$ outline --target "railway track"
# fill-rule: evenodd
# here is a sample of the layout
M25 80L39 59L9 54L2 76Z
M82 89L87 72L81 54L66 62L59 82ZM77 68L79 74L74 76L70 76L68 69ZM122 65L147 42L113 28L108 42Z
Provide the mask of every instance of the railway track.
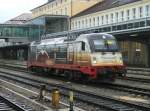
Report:
M149 79L150 77L150 69L148 68L127 68L128 72L127 70L127 75L126 80L135 81L141 82L150 83L150 79ZM1 63L0 62L0 67L2 67L15 70L17 71L21 71L19 70L26 72L28 72L26 68L26 65L24 64L19 64L21 63L17 64L12 62L11 63L7 62L9 63L2 61L0 61ZM135 76L137 76L140 75L144 76L149 77L149 78L139 78ZM118 79L122 79L124 78L118 77ZM132 75L134 76L129 76Z
M121 91L128 92L132 94L144 96L146 96L150 97L150 90L148 89L134 87L120 84L106 83L105 82L105 87L112 89ZM102 87L104 86L99 86Z
M141 75L142 74L144 76L150 76L150 69L148 68L127 68L127 73L131 74L132 75Z
M150 84L150 79L142 78L132 77L128 77L128 76L124 79L125 78L118 77L118 79L122 79L132 81L144 83L146 83Z
M138 105L131 103L119 100L113 98L107 97L103 95L98 95L95 93L73 89L72 88L67 86L63 84L64 85L58 84L51 84L43 81L36 80L30 79L32 78L21 77L18 75L13 75L9 73L4 73L6 74L1 75L1 77L17 81L17 82L29 85L35 87L41 86L39 85L42 84L46 84L48 86L47 89L49 91L53 90L52 89L52 87L56 87L56 85L57 85L58 88L61 89L61 94L68 97L68 93L71 89L75 94L75 101L76 99L77 103L83 101L81 102L87 103L101 109L102 108L106 109L104 110L108 110L121 111L119 110L126 111L124 110L133 111L149 111L149 107L145 107L145 106ZM146 93L142 92L141 89L136 89L136 91L132 89L132 91L130 88L130 92L134 93L135 94L149 95L149 93L147 90ZM119 90L120 89L121 89L121 86L117 86ZM113 86L117 89L115 85ZM122 89L123 90L125 91L125 89ZM127 87L126 90L127 92Z
M97 82L95 85L95 83L93 84L89 83L91 84L87 84L90 85L98 87L101 86L99 87L106 87L111 89L123 91L131 93L138 95L146 96L150 96L150 90L148 89L133 87L128 85L116 84L111 84L105 83L105 85L103 86L102 84L102 86L98 84L97 86ZM149 79L139 78L131 77L127 77L125 80L133 81L137 82L146 83L148 83L149 85L150 81ZM18 68L20 69L16 68L13 64L13 66L9 67L11 66L0 66L3 67L7 69L11 69L17 71L21 71L27 73L36 74L36 73L28 71L27 70L23 68ZM124 78L118 77L119 79L123 80L125 79Z
M28 73L29 72L25 67L25 65L17 64L17 66L20 66L18 67L17 68L15 63L11 64L6 64L5 62L4 64L0 64L0 67L8 69L11 69L17 71L22 71ZM128 76L128 73L127 76L125 79L131 81L140 82L144 83L142 82L146 83L150 83L150 79L148 78L137 78L136 75L135 74L137 73L133 73L135 76L136 77L132 77ZM145 75L150 77L150 76L150 72L148 71L150 71L149 69L145 70L149 72L149 73L149 74L142 74L140 75ZM142 69L140 68L138 69L136 70L138 71L142 71ZM135 69L130 68L127 70L131 70L131 71ZM119 79L123 79L125 78L119 77L117 78ZM33 72L29 71L31 72L29 73L35 73ZM130 74L132 74L131 72Z
M102 85L100 84L99 84L95 83L97 84L93 83L95 84L89 83L91 84L87 84L90 85L98 87L104 87L105 88L106 87L111 89L123 91L131 93L138 95L146 96L150 96L150 90L148 89L134 87L126 85L118 84L107 83L103 83ZM135 78L131 77L127 77L126 80L137 81L141 82L150 83L150 81L146 79L147 80L143 79ZM19 68L19 70L15 68L15 69L12 70L18 71L23 71L21 72L36 74L34 72L30 72L26 70L21 69L21 70ZM4 68L11 69L13 68L7 67ZM121 79L123 78L118 78Z
M150 69L148 68L136 68L128 67L127 70L136 71L143 71L150 72Z
M14 100L11 100L11 97L10 96L7 96L7 98L2 96L2 95L0 95L0 111L32 111L32 109L29 108L24 108L24 104L23 103L22 104L20 103L20 105L16 104ZM13 101L13 102L12 102Z

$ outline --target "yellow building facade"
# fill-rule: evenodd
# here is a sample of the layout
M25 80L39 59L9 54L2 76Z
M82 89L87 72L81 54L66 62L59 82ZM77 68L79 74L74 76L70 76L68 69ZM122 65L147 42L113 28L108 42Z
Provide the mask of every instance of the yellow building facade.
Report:
M45 14L56 15L66 15L70 17L71 17L81 12L97 3L101 1L104 1L102 0L52 0L42 5L31 10L32 14L32 18L36 18L37 17Z

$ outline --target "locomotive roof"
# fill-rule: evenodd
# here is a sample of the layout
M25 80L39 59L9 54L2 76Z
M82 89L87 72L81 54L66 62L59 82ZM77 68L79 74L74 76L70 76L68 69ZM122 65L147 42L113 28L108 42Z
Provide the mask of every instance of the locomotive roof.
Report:
M86 38L91 38L92 39L94 37L98 37L102 39L104 38L109 39L115 39L114 36L110 35L111 34L101 33L91 33L89 34L83 34L80 36L79 37L79 38L88 37ZM78 38L77 37L77 39L78 39Z
M53 38L41 40L40 42L33 42L31 43L32 47L34 45L41 45L56 44L61 44L66 43L67 37L60 37L58 38ZM95 37L100 37L98 38L105 39L103 38L108 39L115 39L112 35L104 33L90 33L88 34L82 34L78 37L77 38L75 41L78 41L84 39L82 38L86 38L91 39Z

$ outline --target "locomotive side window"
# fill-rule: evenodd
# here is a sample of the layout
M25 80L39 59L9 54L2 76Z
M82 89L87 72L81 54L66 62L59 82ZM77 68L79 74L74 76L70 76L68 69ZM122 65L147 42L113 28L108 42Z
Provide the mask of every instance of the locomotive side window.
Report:
M85 42L81 42L81 47L82 51L85 51Z
M65 45L61 45L56 47L59 49L56 51L56 58L67 58L67 46Z

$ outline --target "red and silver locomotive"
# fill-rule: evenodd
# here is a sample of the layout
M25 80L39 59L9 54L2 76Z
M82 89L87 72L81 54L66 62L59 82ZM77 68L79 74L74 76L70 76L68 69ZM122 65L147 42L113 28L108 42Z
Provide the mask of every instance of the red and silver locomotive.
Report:
M42 40L39 42L32 42L30 46L29 53L28 64L28 68L34 70L42 69L44 72L44 70L55 74L60 75L62 74L69 78L87 80L87 79L98 80L114 80L117 74L125 74L125 71L126 72L121 53L119 51L118 46L116 42L116 40L113 36L109 34L99 33L93 33L89 34L83 34L76 38L76 40L72 41L67 41L67 37L52 38L50 39Z

